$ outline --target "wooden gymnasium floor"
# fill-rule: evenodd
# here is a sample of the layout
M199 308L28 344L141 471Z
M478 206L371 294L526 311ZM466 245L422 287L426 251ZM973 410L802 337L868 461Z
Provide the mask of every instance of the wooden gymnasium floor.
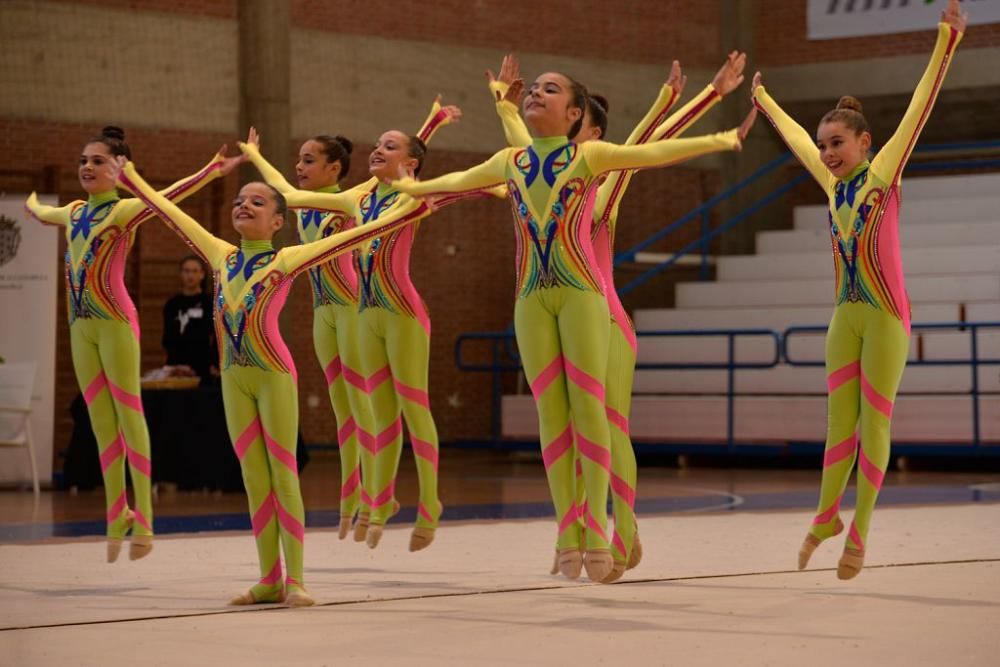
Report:
M645 557L618 585L602 586L548 575L554 533L542 467L536 457L444 450L441 495L447 511L434 546L414 555L406 551L412 506L388 530L378 550L335 538L337 459L320 453L301 476L307 508L306 582L318 606L294 610L268 605L236 609L223 603L257 579L256 558L242 495L180 492L160 487L156 501L158 537L154 553L144 561L104 564L99 520L104 505L100 491L45 493L37 506L28 493L0 492L0 665L594 665L997 665L1000 656L1000 473L890 472L870 536L867 569L855 580L841 583L833 574L842 538L823 544L807 572L795 572L795 555L817 497L818 470L642 467L638 506ZM404 456L399 492L405 506L414 501L415 480L408 451Z

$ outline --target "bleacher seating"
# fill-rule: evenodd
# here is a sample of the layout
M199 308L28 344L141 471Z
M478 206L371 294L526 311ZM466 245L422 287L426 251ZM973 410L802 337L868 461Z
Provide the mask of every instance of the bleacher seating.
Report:
M900 231L903 260L915 323L1000 321L1000 174L905 179ZM716 281L678 285L675 309L642 309L633 314L638 331L693 329L770 329L780 333L790 326L827 325L833 309L833 262L825 206L803 206L795 208L793 229L758 233L756 255L718 257ZM736 373L735 438L744 442L822 441L825 433L826 409L824 368L783 364L766 370L741 370ZM726 371L641 370L636 373L631 428L636 442L716 442L726 439ZM972 438L971 399L957 393L971 390L971 369L967 366L913 366L906 369L894 417L894 439L912 442L969 442ZM727 339L697 337L640 337L639 360L646 363L726 362ZM969 359L969 331L914 331L910 348L910 359ZM537 422L530 394L503 398L503 433L508 438L537 438ZM739 362L766 362L775 357L775 342L767 337L737 339L736 358ZM789 357L797 361L823 360L823 335L798 334L788 340ZM1000 394L980 398L982 439L1000 443ZM979 357L1000 358L1000 328L979 333ZM977 380L982 391L1000 392L1000 365L980 367Z

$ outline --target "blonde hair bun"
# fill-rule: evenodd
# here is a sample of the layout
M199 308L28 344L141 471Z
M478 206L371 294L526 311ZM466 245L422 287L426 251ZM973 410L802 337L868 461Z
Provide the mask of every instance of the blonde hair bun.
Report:
M846 109L855 111L862 114L862 104L857 98L848 95L840 98L835 109Z

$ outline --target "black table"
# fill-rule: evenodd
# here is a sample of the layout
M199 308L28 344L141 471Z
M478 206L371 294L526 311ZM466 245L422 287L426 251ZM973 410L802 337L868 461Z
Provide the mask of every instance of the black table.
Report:
M226 426L220 385L216 384L188 390L142 390L142 400L151 441L153 482L175 482L180 490L209 490L240 491L244 489L239 462L233 449ZM88 411L82 396L78 395L70 407L74 425L63 468L63 486L90 489L103 485L96 441L92 433ZM298 438L297 455L299 471L303 469L309 458L300 432Z

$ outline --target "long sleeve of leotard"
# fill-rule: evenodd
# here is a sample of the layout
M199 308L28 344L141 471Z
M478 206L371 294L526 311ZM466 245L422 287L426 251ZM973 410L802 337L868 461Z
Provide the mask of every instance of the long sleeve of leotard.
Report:
M313 242L284 248L281 252L287 273L293 275L329 260L346 251L369 240L386 234L422 218L430 212L430 208L423 202L416 202L416 206L406 205L400 206L395 210L382 216L376 221L354 227Z
M701 118L705 113L716 105L722 100L722 96L717 92L713 85L709 84L688 102L671 114L654 129L649 140L657 140L679 136Z
M263 157L257 145L240 142L238 145L240 149L248 158L260 174L264 181L288 199L290 194L297 189L290 183L285 178L282 173ZM290 200L287 206L294 208Z
M489 89L495 100L497 113L500 118L506 141L509 146L523 147L531 143L532 138L522 118L516 105L503 99L510 85L497 80L489 82Z
M672 86L664 85L650 109L626 140L626 145L641 144L649 141L676 137L685 131L706 113L709 109L720 101L721 97L710 83L697 95L682 107L664 120L665 116L676 102L679 96ZM634 172L630 171L618 171L611 174L599 188L595 201L595 211L605 223L616 220L622 197Z
M350 190L337 193L327 193L296 189L286 182L281 173L264 158L256 145L240 142L239 147L261 174L267 183L281 192L290 208L306 208L346 213L353 216L356 194ZM282 184L283 189L279 188L279 183Z
M898 183L903 169L929 116L940 90L954 53L964 33L945 23L939 23L937 41L928 66L918 84L907 109L895 133L885 144L872 162L871 169L886 181L893 184Z
M214 236L160 192L154 189L138 175L132 162L128 162L119 174L119 184L130 191L176 232L212 267L219 266L236 247Z
M668 139L641 145L626 146L613 144L601 141L590 141L579 145L593 174L599 174L614 170L647 168L668 166L714 152L736 149L740 146L737 129L694 138Z
M443 109L436 99L432 104L430 112L421 127L417 132L417 136L427 144L438 130L451 122L451 118Z
M647 142L655 130L663 121L669 111L678 99L677 91L670 85L664 84L653 104L630 134L624 145L634 145Z
M758 86L753 92L753 100L755 105L773 125L783 140L798 160L821 186L826 189L832 176L821 160L820 152L813 137L784 111L770 96L763 86Z
M503 184L506 179L506 166L511 148L500 150L487 161L465 171L455 172L425 181L419 181L408 177L393 182L393 187L412 196L417 197L438 194L456 193L490 189Z
M502 100L496 104L496 109L501 121L504 132L508 145L521 147L529 145L532 141L532 137L523 120L516 105L508 101Z
M174 203L178 203L197 192L220 176L223 163L226 157L221 153L217 153L203 168L191 175L183 178L158 192ZM155 215L140 199L124 199L119 203L115 219L117 224L129 230L146 221Z
M452 204L470 199L483 198L507 199L508 195L507 185L499 185L494 187L481 190L474 190L465 192L439 195L433 198L433 208L436 210Z
M221 153L215 155L210 162L194 174L179 180L160 192L172 201L178 202L193 194L218 177L224 158ZM26 202L25 207L30 216L42 223L56 225L67 225L72 208L78 204L75 202L63 207L53 207L40 204L33 192ZM116 224L130 228L148 219L154 215L140 200L120 200L115 216Z
M40 204L34 191L28 197L25 203L25 209L29 216L41 223L50 225L63 226L69 225L70 221L70 216L74 207L79 205L79 201L60 207L56 207Z

